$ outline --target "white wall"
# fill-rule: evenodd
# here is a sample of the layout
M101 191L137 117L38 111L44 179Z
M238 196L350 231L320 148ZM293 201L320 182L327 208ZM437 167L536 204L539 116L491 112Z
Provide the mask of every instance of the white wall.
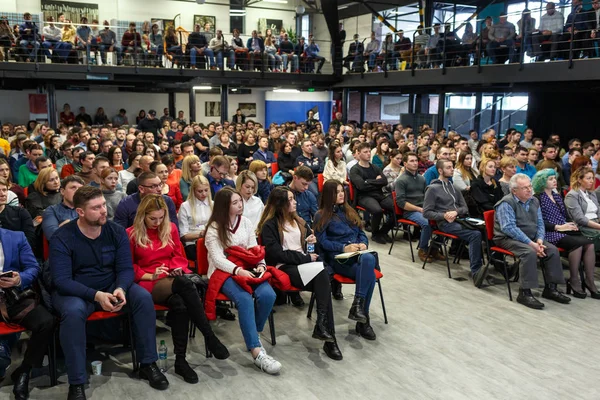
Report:
M90 91L56 91L57 116L65 103L69 103L73 111L77 114L79 106L84 106L87 113L93 116L98 107L103 107L110 119L117 114L120 108L125 108L130 122L135 123L135 118L141 109L148 110L154 108L160 117L164 108L168 106L168 93L135 93L119 92L112 88L101 87L94 88ZM0 122L25 123L29 120L29 110L28 95L36 92L32 90L16 91L0 90L0 117ZM253 89L250 95L241 95L229 94L228 99L228 120L234 115L239 103L257 103L257 116L253 119L264 124L265 116L265 89ZM220 94L207 94L197 90L196 95L196 121L201 123L218 122L221 118L205 116L205 101L220 101ZM183 110L186 118L189 122L189 93L175 93L176 111Z
M98 4L100 21L113 19L122 20L145 21L154 18L172 19L176 14L181 14L181 19L178 18L176 22L186 29L191 31L193 27L193 19L194 15L216 16L216 27L226 33L230 33L229 14L229 2L225 0L210 0L211 3L223 3L221 4L206 4L200 5L192 2L157 0L75 0L76 2ZM295 27L295 13L294 9L296 4L295 0L288 0L288 4L267 3L259 2L260 9L248 7L245 22L246 34L258 28L258 18L282 19L284 28ZM41 13L41 0L0 0L0 11L22 13L26 12Z
M365 45L370 41L370 36L372 31L373 25L373 18L372 14L367 14L356 17L354 17L342 20L346 34L346 38L343 55L347 55L350 44L353 40L353 35L358 33L360 37L359 40L362 41L366 38Z

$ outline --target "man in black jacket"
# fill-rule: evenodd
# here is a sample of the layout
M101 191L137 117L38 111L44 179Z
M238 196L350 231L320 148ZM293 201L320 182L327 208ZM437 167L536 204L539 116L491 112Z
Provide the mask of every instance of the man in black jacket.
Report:
M359 35L355 33L354 37L354 41L350 45L349 49L348 54L344 59L344 67L350 70L350 61L353 61L352 67L353 72L361 72L364 68L363 64L364 62L363 60L364 46L362 42L359 42Z
M357 148L359 160L357 164L353 166L350 172L350 177L351 183L356 189L357 204L367 210L371 215L372 240L381 244L391 243L391 239L388 234L394 223L393 218L390 218L380 227L384 212L393 213L394 207L392 196L383 194L383 187L387 186L387 179L383 174L380 168L371 163L371 149L369 143L360 143Z
M160 121L156 117L156 111L152 109L148 111L148 112L145 118L141 120L137 126L140 131L145 132L152 132L154 136L154 143L157 143L158 139L158 133L161 128Z

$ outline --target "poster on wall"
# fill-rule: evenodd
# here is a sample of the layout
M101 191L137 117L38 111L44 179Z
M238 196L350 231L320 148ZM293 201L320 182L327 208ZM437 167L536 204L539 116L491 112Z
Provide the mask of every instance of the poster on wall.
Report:
M217 101L206 101L205 104L205 116L210 117L220 117L221 113L221 102Z
M248 118L249 117L256 117L256 103L239 103L238 107L241 111L244 116Z
M205 31L204 28L206 24L210 24L210 27L208 31L212 33L214 36L215 32L216 17L214 16L194 15L193 26L197 25L197 24L201 26L201 31Z
M260 18L258 22L258 31L262 33L263 34L265 34L267 29L271 29L273 33L273 36L278 36L280 31L283 26L283 22L282 20L270 19Z
M58 15L62 13L64 14L66 19L71 21L74 23L80 23L82 17L86 17L90 23L93 20L99 20L99 15L98 4L59 1L45 0L41 0L41 10L43 14L44 21L50 16L52 16L56 22L58 19Z

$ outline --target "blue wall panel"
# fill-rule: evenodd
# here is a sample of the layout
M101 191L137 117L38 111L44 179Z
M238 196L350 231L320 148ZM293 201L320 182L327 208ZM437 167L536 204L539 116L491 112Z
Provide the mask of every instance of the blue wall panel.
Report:
M331 121L332 103L330 102L306 101L276 101L270 100L265 102L265 127L267 127L274 122L280 124L289 121L295 121L297 122L306 120L308 111L318 106L319 115L319 119L322 123L325 131L326 132Z

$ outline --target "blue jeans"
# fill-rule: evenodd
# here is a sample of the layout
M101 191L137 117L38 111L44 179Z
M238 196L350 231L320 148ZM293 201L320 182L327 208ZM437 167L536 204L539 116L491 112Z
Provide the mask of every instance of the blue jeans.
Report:
M229 58L229 63L230 69L234 69L235 61L235 52L231 49L228 53L227 57ZM217 65L218 68L222 68L223 64L223 51L218 51L216 55L216 59Z
M67 59L72 49L73 45L72 43L68 42L60 42L60 47L56 47L56 45L54 50L57 54L62 60L67 61Z
M287 69L288 64L288 60L291 56L291 72L293 72L300 68L299 67L298 56L295 54L290 54L284 53L281 55L283 62L283 69Z
M24 54L27 54L28 52L27 46L31 45L32 47L31 51L29 53L29 57L32 61L35 59L36 53L39 48L39 42L38 42L34 40L30 41L26 40L21 40L20 42L20 46L22 49Z
M52 55L49 50L52 46L53 47L53 51L58 52L56 53L57 55L60 48L63 43L58 41L52 40L46 40L41 44L44 53L47 58L51 58L53 56Z
M100 44L99 46L102 63L104 66L107 62L107 59L106 55L111 46L113 47L113 51L116 53L117 57L117 64L121 64L122 58L122 51L121 47L116 44L112 45L106 44Z
M158 64L162 65L162 59L164 51L164 46L160 46L152 45L151 48L151 50L156 52L155 54L156 60L156 64Z
M375 63L378 56L378 53L376 52L372 52L369 56L368 65L369 69L373 69L375 67Z
M183 58L182 46L172 46L166 49L167 53L175 53L176 57L177 58L180 65L181 65ZM192 65L196 64L193 61ZM192 53L194 50L195 49L192 49Z
M432 228L428 220L423 217L422 213L418 212L404 212L404 218L419 224L421 231L418 248L428 252L429 243L432 233Z
M86 358L86 321L90 314L100 309L98 303L92 303L78 297L58 295L55 291L52 295L52 301L60 317L60 340L65 356L69 384L83 384L87 381L86 374L87 367ZM138 361L143 364L149 364L157 361L156 336L156 315L151 294L146 290L136 284L132 284L127 293L125 311L132 313L132 325ZM115 290L114 285L104 291L111 293Z
M456 222L442 224L444 225L439 229L444 232L455 235L469 244L469 248L470 268L472 273L475 274L481 267L483 263L482 258L482 253L481 249L482 243L482 235L480 231L463 228L460 224Z
M214 53L211 49L207 48L205 48L202 54L199 55L203 56L207 57L207 58L209 62L209 66L211 67L215 65L214 54ZM196 59L199 52L196 48L192 47L190 51L190 62L192 66L196 66Z
M276 298L276 294L268 282L263 282L254 288L254 297L256 300L256 306L252 295L238 285L232 278L228 278L221 287L221 291L234 302L238 311L240 328L242 332L246 346L249 351L255 348L261 347L258 332L262 332L271 312Z
M355 288L355 297L361 297L365 299L365 313L368 313L370 304L376 281L376 279L374 270L376 266L376 259L374 255L370 253L366 253L359 256L358 261L351 265L340 263L334 260L330 265L334 272L343 276L354 279L356 283ZM353 258L349 260L355 260Z

